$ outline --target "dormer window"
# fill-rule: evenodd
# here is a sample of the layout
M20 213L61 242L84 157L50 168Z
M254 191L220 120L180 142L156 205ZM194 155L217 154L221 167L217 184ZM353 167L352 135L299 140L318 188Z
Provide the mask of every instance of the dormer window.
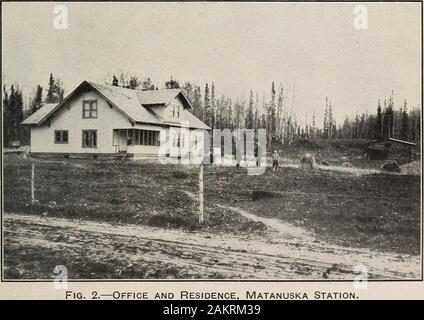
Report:
M172 117L174 117L175 119L175 117L179 118L180 116L180 106L172 106Z

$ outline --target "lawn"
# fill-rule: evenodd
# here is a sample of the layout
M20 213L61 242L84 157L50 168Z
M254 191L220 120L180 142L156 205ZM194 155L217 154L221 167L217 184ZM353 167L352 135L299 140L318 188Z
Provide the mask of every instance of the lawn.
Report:
M205 229L221 232L262 233L266 228L264 224L245 219L241 215L216 206L206 199L205 204L205 222L202 226L198 222L198 202L192 200L183 190L198 192L198 168L191 166L165 165L116 160L104 161L66 159L62 161L27 158L15 155L7 155L4 159L4 208L6 212L29 213L48 216L121 223L141 224L159 227L178 228L190 231ZM31 204L31 164L35 163L35 204Z
M306 228L314 232L317 238L344 245L411 254L420 254L420 177L412 175L397 175L385 173L357 175L353 173L347 173L317 170L310 171L287 167L278 172L267 171L264 175L250 176L243 172L222 172L218 169L207 176L206 198L240 207L263 216L277 218Z
M4 159L4 211L79 219L147 225L193 231L202 229L206 232L261 235L268 231L263 223L250 221L237 213L215 205L216 203L239 207L257 215L277 218L308 229L319 239L353 247L361 247L399 253L418 254L420 246L420 176L385 174L381 173L357 175L350 173L316 170L311 171L287 167L278 172L267 170L265 174L257 176L249 176L243 168L205 166L205 222L202 226L197 223L198 204L183 191L196 193L198 189L198 168L194 166L164 165L151 163L113 160L107 161L65 159L59 160L26 159L16 155L7 155ZM32 205L30 197L31 163L35 163L36 204ZM369 167L368 163L365 159L362 166Z

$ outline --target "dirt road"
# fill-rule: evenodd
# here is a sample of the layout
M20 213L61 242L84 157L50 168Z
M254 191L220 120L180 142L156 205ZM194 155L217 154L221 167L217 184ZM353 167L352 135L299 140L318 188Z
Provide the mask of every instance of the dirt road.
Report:
M227 234L193 233L135 225L114 225L106 223L7 213L4 214L5 248L5 278L40 278L49 279L55 265L62 264L68 267L69 278L83 278L87 279L112 278L128 279L132 278L191 278L199 279L222 278L263 279L352 279L356 276L353 270L358 264L367 267L369 278L388 279L415 279L420 277L420 256L414 256L374 252L331 245L317 241L311 234L290 225L286 225L272 219L260 218L237 208L230 208L252 219L261 219L270 229L266 237L250 236L231 236Z

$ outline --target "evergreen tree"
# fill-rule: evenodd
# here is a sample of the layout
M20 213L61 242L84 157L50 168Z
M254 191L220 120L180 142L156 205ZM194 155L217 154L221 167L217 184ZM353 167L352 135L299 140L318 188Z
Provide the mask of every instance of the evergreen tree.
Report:
M55 80L54 79L52 73L50 75L49 81L46 98L45 102L48 103L54 103L57 101L55 101L56 99L54 95Z
M42 107L43 101L42 95L43 89L40 85L37 85L37 86L34 97L31 102L30 107L29 114L32 114Z
M208 125L210 126L211 124L211 114L210 99L210 95L208 83L207 82L205 86L204 97L204 105L203 103L204 112L203 110L204 116L203 121Z
M377 116L376 121L375 138L379 140L382 139L382 134L383 119L381 105L380 100L378 100Z
M49 83L46 96L45 103L59 103L63 101L64 95L64 89L62 88L62 84L60 80L55 80L51 72L49 80Z
M232 101L231 99L227 99L228 110L227 117L227 128L231 130L233 130L235 129L233 113Z
M22 137L22 128L21 123L24 117L23 106L23 99L22 92L17 85L16 90L13 84L10 89L10 93L8 93L5 87L3 88L4 92L3 105L3 115L4 119L3 121L4 135L3 137L5 145L8 146L14 141L21 141Z
M409 137L409 122L408 115L406 98L404 101L404 105L402 115L401 126L400 139L407 141Z
M277 122L276 127L276 133L279 138L281 138L282 132L281 133L282 129L282 119L283 109L284 91L282 85L278 96L277 110L277 114L276 119Z
M266 115L263 113L261 116L261 121L260 128L263 129L267 128L267 122Z
M137 76L131 76L129 82L128 88L133 90L137 90L141 86L141 82L138 78Z
M3 137L4 143L7 147L9 145L10 135L10 121L11 123L10 116L10 104L9 95L6 89L6 87L4 84L3 89Z
M276 95L275 86L274 82L272 82L271 95L271 99L269 109L270 110L269 117L270 124L269 125L270 134L270 138L274 137L276 134L276 106L275 101Z
M201 88L199 86L195 86L193 93L193 99L192 103L193 109L193 114L198 118L202 120L206 119L205 118L204 112L202 104Z
M260 126L260 122L259 105L259 100L257 92L255 98L255 103L254 120L254 125L255 133Z
M153 90L157 89L157 88L152 81L150 77L147 77L141 82L140 87L142 91L146 91ZM116 86L117 84L118 86L117 82L118 83L116 79Z
M323 126L323 134L324 138L328 138L328 97L326 97L326 102L324 115Z
M211 89L211 95L210 106L211 112L210 110L211 124L211 128L215 128L216 124L216 108L215 89L214 82L212 82Z
M113 74L112 86L119 86L119 82L116 76L114 75Z
M169 81L166 81L165 86L168 89L175 89L180 88L179 82L177 80L173 79L172 75L171 78Z
M333 115L332 110L332 105L330 100L328 111L327 120L327 131L328 129L327 136L329 138L333 138L335 124L334 123Z
M254 116L255 118L254 112L254 108L253 93L251 89L250 92L249 103L248 107L245 124L245 128L253 129L254 127Z

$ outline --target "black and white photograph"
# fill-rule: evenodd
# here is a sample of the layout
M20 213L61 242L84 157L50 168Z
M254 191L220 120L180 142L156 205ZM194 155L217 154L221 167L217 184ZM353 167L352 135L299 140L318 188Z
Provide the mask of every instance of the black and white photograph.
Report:
M111 281L143 282L206 281L250 283L254 287L256 282L348 282L352 290L368 281L422 281L421 113L422 109L422 2L2 2L2 242L2 282L49 283Z

